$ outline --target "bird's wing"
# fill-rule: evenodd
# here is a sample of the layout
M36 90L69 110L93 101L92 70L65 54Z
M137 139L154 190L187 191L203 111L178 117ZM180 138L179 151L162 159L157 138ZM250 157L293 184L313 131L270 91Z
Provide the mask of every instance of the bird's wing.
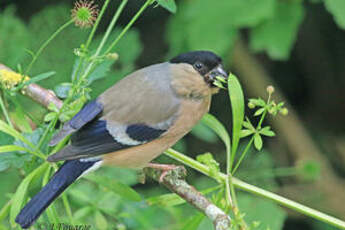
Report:
M122 80L102 94L96 101L103 109L99 117L81 126L79 130L72 135L70 144L60 151L48 158L49 161L55 161L71 159L92 157L139 145L146 143L162 136L171 126L178 115L180 100L176 96L170 86L170 77L169 68L166 63L163 63L143 69L132 74ZM83 117L83 113L90 112L84 109L76 115Z
M103 105L95 100L90 102L83 107L71 120L65 123L63 127L58 133L54 135L49 144L51 146L53 146L57 144L63 139L70 134L71 134L77 131L81 128L86 124L92 120L103 111Z

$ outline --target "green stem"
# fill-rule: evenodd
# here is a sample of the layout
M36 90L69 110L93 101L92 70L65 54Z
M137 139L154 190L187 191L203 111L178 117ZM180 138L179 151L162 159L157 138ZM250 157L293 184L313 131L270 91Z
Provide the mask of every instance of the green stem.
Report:
M11 121L7 110L1 95L0 96L0 105L4 115L8 124L12 129L13 127L13 125Z
M123 36L133 24L139 17L143 12L153 1L154 0L147 0L145 3L135 15L122 31L119 35L109 47L106 51L105 54L109 53Z
M56 37L59 33L71 24L73 23L73 20L70 20L64 24L57 30L53 33L49 39L45 41L34 56L32 60L28 66L26 70L25 75L27 75L31 69L33 64L34 64L37 59L46 46Z
M293 201L273 193L257 187L244 182L234 177L233 176L232 181L235 187L251 193L268 199L276 202L281 205L289 208L303 214L342 229L345 229L345 222L341 220L326 214ZM172 149L170 149L165 152L165 154L174 159L202 173L205 175L214 179L217 179L217 177L213 175L208 167L191 158L188 157L183 154L176 151ZM220 173L219 176L224 183L228 178L226 174Z
M116 12L113 17L111 22L108 27L103 37L101 42L98 47L95 54L96 58L98 56L100 52L107 40L117 21L120 15L128 1L129 0L122 0L122 1Z
M89 45L90 45L92 40L94 36L100 21L101 21L102 18L106 9L107 8L110 1L111 0L106 0L102 7L100 12L97 18L90 34L89 35L88 39L85 46L85 49L88 49Z
M250 148L254 140L254 136L252 136L250 140L244 150L242 154L241 155L241 156L232 172L233 176L244 158L246 154Z

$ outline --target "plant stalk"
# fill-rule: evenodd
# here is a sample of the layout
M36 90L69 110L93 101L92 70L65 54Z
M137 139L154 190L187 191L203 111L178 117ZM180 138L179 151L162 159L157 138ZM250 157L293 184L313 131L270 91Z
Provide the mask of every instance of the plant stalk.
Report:
M341 220L326 214L293 201L273 193L257 187L244 182L232 176L232 181L234 186L240 189L259 196L266 198L275 202L281 205L291 209L308 216L342 229L345 229L345 222ZM210 171L208 167L189 157L172 149L169 149L164 153L168 156L194 169L211 178L216 179L216 178ZM219 176L224 183L228 178L226 174L220 172Z

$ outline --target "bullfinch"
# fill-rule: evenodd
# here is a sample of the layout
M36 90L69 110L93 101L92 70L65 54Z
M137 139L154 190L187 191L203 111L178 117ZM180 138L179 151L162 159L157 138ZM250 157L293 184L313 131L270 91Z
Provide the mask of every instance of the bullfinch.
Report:
M223 67L221 58L212 52L208 51L193 51L178 55L167 62L156 64L140 69L125 77L94 100L85 105L71 120L64 124L61 130L52 138L50 145L55 145L72 133L70 143L60 151L46 158L49 162L65 161L39 193L35 195L21 211L16 218L16 222L23 228L29 228L41 214L66 188L83 175L104 165L113 165L119 167L132 168L155 167L150 162L174 144L192 129L209 109L212 95L218 92L219 88L214 84L218 76L225 79L229 76Z

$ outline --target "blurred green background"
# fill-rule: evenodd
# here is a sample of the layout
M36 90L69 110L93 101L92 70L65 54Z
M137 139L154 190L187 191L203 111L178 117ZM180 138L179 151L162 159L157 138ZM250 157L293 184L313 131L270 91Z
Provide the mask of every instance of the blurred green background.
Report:
M210 49L222 56L226 67L237 75L243 85L246 97L265 97L266 85L273 84L276 90L274 96L286 102L290 113L288 117L276 117L268 121L277 134L277 138L267 139L263 152L250 154L238 172L239 178L345 220L345 167L345 0L216 0L181 0L176 2L178 11L174 14L161 7L149 7L120 42L116 50L120 57L114 66L109 66L107 77L92 83L92 95L96 96L121 78L135 69L158 62L163 62L175 55L185 51L200 49ZM199 213L186 204L174 207L150 206L144 203L130 202L110 192L106 193L96 185L82 179L68 190L74 216L78 223L89 223L97 229L182 229L187 219ZM69 19L73 1L65 0L61 1L41 0L30 1L2 0L0 4L0 62L14 69L20 64L25 67L31 58L24 49L35 50L61 25ZM61 83L70 81L75 58L73 50L85 41L89 31L70 26L48 46L32 69L32 75L55 70L57 75L39 83L45 87L52 89ZM248 222L256 220L261 222L259 229L294 229L317 230L333 228L278 206L271 202L240 192L239 197L241 211L245 212ZM194 156L211 151L223 167L225 163L225 152L222 144L213 133L203 126L198 126L175 147ZM19 169L24 162L21 157L10 154L0 154L0 207L5 204L23 178ZM114 176L125 183L131 185L145 198L167 193L167 190L155 183L138 184L134 171L107 168L96 173ZM214 97L211 112L231 130L231 113L227 95L224 91ZM130 0L120 18L120 27L125 25L145 1ZM209 188L216 183L189 169L188 181L200 189ZM113 0L96 36L101 36L120 2ZM22 101L25 109L35 116L42 118L44 109L23 97ZM211 229L212 224L205 218L200 218L201 223L197 229ZM0 145L8 142L7 137L0 132ZM173 162L163 156L159 160L166 162ZM38 189L38 185L29 192L34 194ZM61 207L61 218L66 217ZM101 6L103 1L94 1Z

